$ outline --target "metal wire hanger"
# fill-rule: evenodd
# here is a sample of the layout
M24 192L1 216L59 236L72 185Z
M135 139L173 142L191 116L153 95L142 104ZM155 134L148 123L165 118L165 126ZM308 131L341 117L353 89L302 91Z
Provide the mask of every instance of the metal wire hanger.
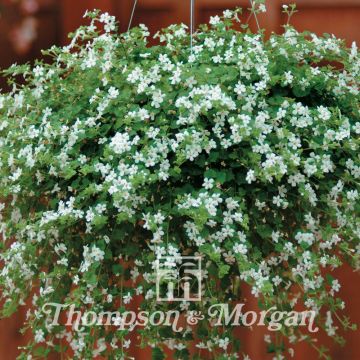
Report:
M133 19L137 4L138 0L134 0L134 2L130 18L127 31L129 31L130 30Z
M194 33L195 13L195 0L190 0L190 42L191 54L193 54L193 41ZM127 31L129 31L131 27L135 12L137 6L138 0L134 0ZM260 30L260 27L253 0L249 0L250 2L251 8L253 12L258 29Z

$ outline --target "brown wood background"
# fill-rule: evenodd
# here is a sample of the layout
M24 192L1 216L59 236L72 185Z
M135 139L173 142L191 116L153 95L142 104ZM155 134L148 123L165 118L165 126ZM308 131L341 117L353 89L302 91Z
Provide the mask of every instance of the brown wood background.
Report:
M49 47L53 44L61 44L67 41L67 34L83 23L84 10L98 8L118 16L122 32L127 28L133 1L129 0L37 0L41 6L34 16L38 22L38 37L28 52L21 54L16 53L12 46L8 35L13 25L17 21L16 17L12 18L6 10L14 5L15 0L0 0L0 67L4 68L15 62L19 63L29 61L40 56L40 49ZM320 34L327 32L345 38L348 44L355 40L360 44L360 0L297 0L299 12L292 18L292 23L300 30L310 30ZM133 24L146 23L153 32L174 22L189 23L189 0L139 0ZM24 344L26 339L19 335L18 330L24 318L25 311L21 311L12 318L0 321L0 360L14 360L18 353L17 346ZM359 275L347 268L337 272L343 284L341 294L347 304L346 311L356 323L360 324L360 298ZM210 16L218 13L227 8L233 8L237 6L248 6L248 0L196 0L196 23L206 22ZM344 348L332 344L325 338L326 345L330 347L333 360L360 360L360 337L358 331L344 334L348 342ZM244 352L249 354L252 360L260 360L271 359L264 352L263 330L258 329L241 333L241 338L244 345ZM281 5L290 2L278 0L267 0L268 12L260 17L261 25L271 31L281 32L281 25L285 20L281 12ZM316 353L304 345L296 346L297 351L296 360L313 360L317 359ZM140 351L134 349L133 353L136 359L150 359L148 350ZM249 295L248 303L255 303ZM0 82L0 87L4 87L4 82Z

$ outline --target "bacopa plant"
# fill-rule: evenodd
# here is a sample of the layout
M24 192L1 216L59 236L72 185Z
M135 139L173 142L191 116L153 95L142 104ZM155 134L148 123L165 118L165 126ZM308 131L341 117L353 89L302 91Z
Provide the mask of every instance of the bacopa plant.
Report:
M13 90L0 96L0 204L2 316L10 316L21 306L29 306L25 328L33 332L33 341L23 348L21 359L45 358L52 351L61 352L75 359L86 359L100 356L110 359L128 359L130 349L136 345L153 347L153 359L164 359L164 349L171 348L176 359L224 359L247 358L232 326L215 327L212 322L203 322L177 333L172 327L148 325L133 329L121 327L121 321L109 326L74 327L51 323L42 308L49 303L74 304L77 310L124 312L137 306L143 311L174 309L205 312L212 304L242 302L242 286L249 286L261 309L275 308L290 311L298 307L316 312L316 324L337 341L342 343L341 330L354 327L343 314L345 305L339 296L340 283L331 272L347 263L356 269L359 265L359 227L360 127L359 94L360 58L355 44L350 48L333 36L298 32L288 24L281 35L272 34L267 40L263 31L255 33L245 26L239 31L239 10L228 11L221 17L213 17L194 34L192 48L186 25L173 25L156 35L160 45L148 46L148 28L141 26L119 35L114 17L96 12L88 13L90 25L77 29L69 46L52 48L44 53L52 60L30 65L15 65L5 71ZM156 296L155 271L160 257L169 256L176 259L183 255L201 257L203 277L202 302L158 302ZM270 333L267 346L275 358L290 356L292 343L306 341L328 357L312 335L297 327L283 327L280 333ZM138 336L129 338L132 331Z

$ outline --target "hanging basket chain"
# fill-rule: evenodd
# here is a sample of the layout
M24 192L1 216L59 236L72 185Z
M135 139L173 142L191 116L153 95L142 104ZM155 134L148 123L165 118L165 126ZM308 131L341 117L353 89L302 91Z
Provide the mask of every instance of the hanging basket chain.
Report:
M194 28L195 18L194 20L195 14L195 0L190 0L190 42L191 54L193 54L193 46ZM251 13L249 18L249 20L253 14L259 31L260 27L256 11L253 0L249 0L251 5ZM131 27L135 11L137 6L138 0L134 0L127 31L129 31Z
M260 27L256 11L253 0L249 0L251 5L251 13L249 19L250 19L252 14L253 14L255 19L258 30L260 31Z
M129 31L130 30L133 19L137 4L138 0L134 0L134 2L130 18L128 27L127 31Z
M190 40L191 54L193 54L193 44L194 26L194 6L195 0L190 0Z

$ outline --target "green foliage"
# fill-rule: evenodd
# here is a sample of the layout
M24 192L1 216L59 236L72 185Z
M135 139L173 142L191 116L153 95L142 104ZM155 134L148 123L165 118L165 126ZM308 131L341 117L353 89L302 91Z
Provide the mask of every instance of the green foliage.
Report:
M267 41L262 32L238 31L233 25L238 19L238 11L224 11L224 18L214 17L195 34L191 50L186 25L173 25L156 35L160 45L148 46L148 30L143 25L124 34L117 34L115 20L107 14L89 13L91 24L76 31L69 46L54 47L45 52L53 60L46 63L38 62L35 67L14 65L5 72L13 86L12 91L0 95L0 207L1 261L0 284L4 306L1 314L8 317L31 296L32 304L26 324L34 332L34 340L24 350L23 359L46 357L50 350L61 351L66 343L77 360L100 356L110 359L128 359L129 330L110 326L95 326L64 332L64 326L49 326L42 309L46 303L76 304L80 310L125 312L135 298L143 311L180 309L179 304L156 302L154 272L160 256L201 255L204 285L201 302L181 304L182 309L206 312L210 304L244 300L238 294L245 283L266 307L293 309L297 301L307 308L329 314L324 318L319 315L316 322L337 340L337 327L354 328L348 319L339 316L344 305L337 295L341 285L330 272L346 263L357 269L359 265L359 221L360 133L359 93L360 58L355 44L349 49L336 37L301 33L287 25L283 35L272 34ZM233 327L218 328L201 323L194 336L186 328L180 333L150 325L137 330L142 346L152 345L152 359L164 359L163 346L173 347L176 358L187 360L192 342L199 347L193 359L208 358L233 359L243 349L232 333ZM289 337L295 342L302 339L302 329L284 329L277 337ZM281 356L286 341L269 344L269 350ZM253 10L256 14L264 10L263 1L255 1ZM284 9L290 18L296 8ZM15 83L19 75L25 80L23 85Z

